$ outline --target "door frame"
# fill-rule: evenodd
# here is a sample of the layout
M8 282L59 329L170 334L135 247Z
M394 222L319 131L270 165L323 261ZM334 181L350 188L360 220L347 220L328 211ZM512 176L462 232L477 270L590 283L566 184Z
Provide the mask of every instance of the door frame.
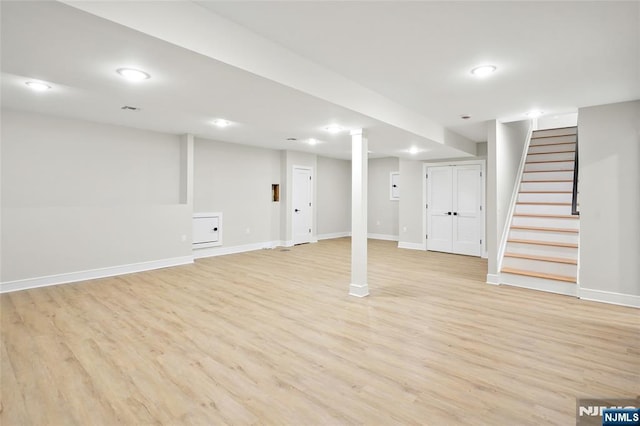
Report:
M422 194L423 194L422 211L423 230L422 234L423 246L423 250L427 251L427 239L426 237L428 228L426 207L428 198L427 189L427 172L429 167L448 166L475 165L480 165L482 174L481 179L481 198L482 202L481 219L481 226L480 233L482 241L481 246L481 258L488 258L486 239L486 160L480 160L453 161L431 162L427 162L423 163Z
M311 201L310 216L310 224L312 231L309 237L309 243L317 242L315 231L315 199L314 197L315 179L312 166L304 166L292 165L291 184L291 200L289 208L289 212L291 219L291 245L297 244L295 241L295 222L293 208L294 210L295 178L295 170L305 170L309 172L311 179L311 184L309 185L310 191L309 197Z

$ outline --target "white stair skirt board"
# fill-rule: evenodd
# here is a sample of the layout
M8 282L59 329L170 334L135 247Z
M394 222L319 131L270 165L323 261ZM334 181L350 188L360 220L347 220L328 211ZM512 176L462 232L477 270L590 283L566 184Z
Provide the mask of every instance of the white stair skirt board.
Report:
M574 283L568 283L566 282L526 276L507 273L500 273L500 282L501 284L514 286L560 294L572 296L577 296L577 285Z
M566 171L553 171L531 172L525 172L523 177L525 181L544 180L573 180L573 170L568 170Z
M574 264L561 263L537 260L513 257L509 257L505 255L503 259L502 268L509 268L533 272L555 275L577 278L577 266Z
M624 306L640 308L640 296L634 295L630 295L612 292L590 289L580 288L578 291L578 295L581 299Z
M360 285L351 283L349 289L349 295L357 297L365 297L369 295L368 285L366 284Z
M351 232L337 232L339 233L334 233L322 234L318 235L317 238L319 240L323 240L340 238L349 237L351 236Z
M552 145L546 144L535 146L537 145L530 145L528 152L529 154L548 153L563 151L575 151L575 147L576 143L573 141L569 142L565 142Z
M542 231L511 229L509 235L509 239L533 240L546 241L577 244L579 241L579 234L575 233L545 231Z
M539 256L563 258L578 260L578 249L570 247L562 247L536 244L512 242L508 241L505 252L508 253L512 253Z
M568 202L566 205L538 204L516 204L515 209L515 214L541 214L564 215L571 215L571 206Z
M565 181L547 182L541 181L531 182L525 181L521 182L520 189L522 191L572 191L573 187L573 180L567 180Z
M96 279L140 272L189 264L193 264L194 256L183 256L173 258L150 261L82 271L33 278L13 281L4 282L0 284L0 293L10 292L34 288L65 284Z
M577 127L566 127L568 128L547 129L541 130L537 130L533 132L533 138L537 138L542 137L546 138L551 136L564 135L575 135L577 131Z
M373 233L369 233L368 235L368 239L382 240L391 241L397 241L399 240L399 236L395 235L377 234Z
M419 250L425 250L424 244L422 243L418 243L404 242L400 241L398 244L398 248L404 249Z

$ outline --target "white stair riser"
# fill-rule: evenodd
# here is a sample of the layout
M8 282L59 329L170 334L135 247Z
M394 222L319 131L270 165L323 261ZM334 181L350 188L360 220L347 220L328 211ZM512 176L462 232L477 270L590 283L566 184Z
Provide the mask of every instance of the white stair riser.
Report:
M549 153L561 151L575 151L575 143L565 144L567 143L561 143L554 145L542 145L538 146L534 145L530 145L528 152L529 154L536 153Z
M538 240L543 241L560 242L577 244L579 241L579 234L575 233L544 231L511 229L509 233L509 238L512 239Z
M572 191L573 187L573 182L522 182L520 187L520 191Z
M572 193L518 193L518 202L554 202L571 203L572 199Z
M500 282L504 284L533 289L572 296L577 296L577 287L575 283L566 282L519 275L506 273L500 273Z
M572 127L570 128L547 129L533 131L532 137L547 137L557 135L574 135L578 132L576 127Z
M577 260L578 256L578 249L576 248L551 246L540 245L519 243L508 242L505 252L509 253L513 253L562 258L565 258Z
M512 226L520 226L541 227L552 228L575 229L579 229L579 220L558 218L545 218L539 217L517 216L513 216Z
M551 162L541 163L531 163L525 164L525 168L524 171L536 171L559 170L573 170L574 166L574 161L565 161L561 162L557 162L549 163Z
M573 171L555 172L548 172L528 173L523 174L523 180L573 180Z
M577 275L577 266L575 265L561 263L541 261L528 259L504 257L502 266L505 267L540 273L566 276L575 278Z
M558 153L548 153L533 155L527 155L526 162L537 162L550 161L565 160L569 161L575 159L575 152L560 152Z
M543 205L521 204L517 204L515 209L515 213L523 213L544 214L571 215L571 206L557 205Z

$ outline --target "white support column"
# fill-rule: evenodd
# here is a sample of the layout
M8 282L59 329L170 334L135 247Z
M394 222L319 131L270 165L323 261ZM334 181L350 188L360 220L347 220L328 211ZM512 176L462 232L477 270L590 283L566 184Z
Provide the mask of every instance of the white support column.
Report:
M369 294L367 278L367 217L368 165L368 142L362 129L351 131L352 141L352 235L351 281L348 294L358 297L364 297Z

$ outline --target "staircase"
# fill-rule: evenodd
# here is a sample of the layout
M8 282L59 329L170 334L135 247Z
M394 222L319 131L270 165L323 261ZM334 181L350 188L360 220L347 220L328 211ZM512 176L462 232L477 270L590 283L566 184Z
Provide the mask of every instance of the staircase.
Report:
M578 248L579 240L579 216L572 214L573 184L577 141L577 127L570 127L534 131L529 146L503 257L500 277L502 283L569 295L577 295Z

